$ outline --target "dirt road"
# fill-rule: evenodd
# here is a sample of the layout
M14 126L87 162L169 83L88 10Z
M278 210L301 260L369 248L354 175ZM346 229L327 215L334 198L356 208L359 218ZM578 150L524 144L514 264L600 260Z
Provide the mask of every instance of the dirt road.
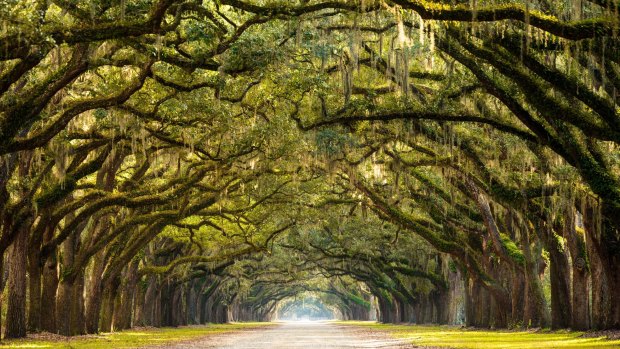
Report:
M189 342L167 346L168 349L177 349L186 348L190 349L207 348L232 349L277 349L281 348L292 349L328 349L375 348L392 349L415 348L401 341L390 338L383 334L375 332L369 332L362 329L325 322L284 322L280 324L268 327L208 337Z

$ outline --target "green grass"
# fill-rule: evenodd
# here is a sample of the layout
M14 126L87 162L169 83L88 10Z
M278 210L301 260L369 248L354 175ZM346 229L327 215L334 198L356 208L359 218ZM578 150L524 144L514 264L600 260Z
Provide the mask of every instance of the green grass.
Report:
M373 322L363 322L347 321L340 324L366 327L387 332L395 338L405 338L415 345L454 348L485 348L489 349L502 348L522 349L529 348L595 348L599 349L620 348L620 340L610 341L603 338L581 338L582 332L554 332L502 331L468 330L446 326L393 325L389 324L380 324Z
M63 348L82 349L136 348L153 345L159 345L195 339L206 336L270 325L270 323L235 323L231 324L213 324L202 326L192 326L176 328L155 328L131 330L113 333L104 333L97 335L82 336L58 340L40 340L32 339L8 340L0 342L0 348L40 348L65 349Z

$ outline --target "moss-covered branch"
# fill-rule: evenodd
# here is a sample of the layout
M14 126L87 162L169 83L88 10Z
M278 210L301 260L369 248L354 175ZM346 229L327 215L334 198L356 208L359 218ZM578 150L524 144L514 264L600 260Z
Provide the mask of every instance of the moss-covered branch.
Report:
M332 117L322 120L316 121L310 124L304 124L302 120L293 115L292 117L297 123L302 130L309 130L334 125L348 125L363 121L372 121L383 122L395 120L430 120L450 122L457 122L486 124L491 126L500 131L515 135L527 141L537 142L537 138L529 132L520 129L514 126L495 120L489 119L479 116L462 114L458 115L446 113L441 113L423 110L417 111L400 111L377 113L373 115L359 115Z
M410 9L418 13L423 19L443 21L466 22L492 22L506 20L513 20L528 24L562 38L573 40L580 40L613 35L614 29L614 21L609 18L597 18L579 21L565 22L551 16L527 8L521 5L497 5L472 9L463 5L453 6L425 0L392 0L392 2L401 6L406 9Z

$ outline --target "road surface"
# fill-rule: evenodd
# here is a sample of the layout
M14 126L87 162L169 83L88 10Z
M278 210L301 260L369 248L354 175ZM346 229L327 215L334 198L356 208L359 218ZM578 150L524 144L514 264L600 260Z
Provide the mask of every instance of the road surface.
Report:
M206 337L201 339L165 347L169 349L180 349L184 348L193 349L211 348L226 349L302 349L328 349L377 348L388 349L415 348L402 341L391 338L384 334L353 327L340 325L328 322L284 322L277 325L249 330L245 330L226 334Z

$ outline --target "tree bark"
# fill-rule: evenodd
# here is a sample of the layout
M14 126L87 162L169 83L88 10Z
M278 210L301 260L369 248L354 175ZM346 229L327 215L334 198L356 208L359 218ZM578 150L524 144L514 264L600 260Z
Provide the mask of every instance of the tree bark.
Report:
M566 215L566 223L564 227L564 236L567 241L571 257L572 277L572 292L571 299L572 311L571 328L574 330L586 330L590 328L590 304L589 271L587 251L585 236L585 232L582 226L577 229L575 219L574 207L568 207Z
M204 325L207 321L208 314L207 313L207 304L209 296L207 293L208 289L207 283L206 281L199 295L199 323Z
M602 233L604 237L601 241L606 241L606 245L600 246L602 266L602 270L605 275L608 284L607 288L609 292L607 301L604 305L604 317L603 329L620 329L620 241L617 241L616 244L611 244L614 235L618 239L618 233L609 221L603 220L602 227L604 228Z
M42 291L41 287L42 277L42 269L40 263L40 249L41 241L31 243L30 253L28 255L28 277L29 291L28 314L28 330L32 332L38 332L41 328Z
M85 334L84 301L83 297L84 283L84 270L73 270L75 257L80 241L78 233L82 231L86 223L84 223L62 243L61 247L63 264L62 265L63 276L60 281L57 293L56 310L57 333L68 336Z
M26 275L27 255L28 229L20 229L18 234L8 252L9 267L7 312L6 319L5 338L18 338L25 337L27 329L26 318L26 295L27 279Z
M602 241L608 241L611 235L616 234L612 224L604 219L596 213L594 205L588 205L584 213L584 225L586 229L586 242L588 249L592 274L592 327L595 329L605 329L620 328L620 291L620 253L613 253L614 245L603 245Z
M114 305L120 282L119 278L114 278L107 287L104 285L103 292L100 320L100 330L103 332L111 332L113 328Z
M465 294L465 323L467 327L473 327L477 325L476 320L475 303L475 295L479 290L474 279L468 276L464 275L464 279L465 287L464 286Z
M186 324L198 324L197 315L197 306L196 287L195 282L191 281L188 285L188 289L186 293L186 301L185 301L187 309L187 319Z
M56 308L57 322L56 326L58 333L64 335L68 336L71 334L70 325L70 314L71 306L70 302L71 292L72 287L65 278L59 282L56 301Z
M56 327L59 334L67 336L71 336L81 334L85 331L80 331L80 326L84 326L83 322L81 325L78 323L80 316L75 312L79 312L79 299L75 298L80 296L78 295L80 287L78 280L71 278L66 278L61 280L58 287L56 303L56 307L57 323Z
M529 236L529 231L525 230L525 234L523 234L522 239L523 250L525 259L525 280L526 284L525 289L525 299L524 326L529 327L545 327L549 325L549 315L547 311L547 306L542 287L541 281L539 275L540 266L537 257L541 253L532 253L532 243Z
M85 307L86 329L87 333L99 333L99 323L102 301L102 290L101 277L103 273L104 265L104 256L105 252L103 250L96 253L93 259L93 265L90 274L90 279L87 285L87 289L85 303Z
M56 324L56 298L59 281L58 276L56 251L53 251L47 259L43 268L41 299L41 307L39 310L41 313L41 330L56 334L57 329ZM52 239L53 229L47 229L44 238L45 243L46 242Z
M173 326L178 326L183 325L183 310L182 312L183 304L182 300L183 298L183 287L180 285L178 285L173 288L171 300L171 321Z
M511 315L512 313L510 325L512 327L523 327L524 311L524 304L525 285L524 274L521 272L513 271L513 276L511 284L511 298L512 302L511 307L512 308Z
M154 326L155 322L154 318L155 316L157 295L158 291L157 283L156 281L157 277L153 275L147 276L148 284L147 289L144 296L143 317L143 324L147 326Z
M552 329L569 328L571 323L570 283L570 278L568 261L563 247L554 235L552 231L547 231L547 250L549 251L550 263L551 302L551 325Z
M138 259L134 259L131 264L127 266L125 271L123 274L123 280L120 293L117 298L119 302L114 312L114 324L113 326L115 331L131 328L132 312L134 304L134 296L138 279L138 271L139 261Z
M135 288L134 293L134 302L132 320L132 327L137 326L144 326L144 316L145 294L145 289L138 283Z

